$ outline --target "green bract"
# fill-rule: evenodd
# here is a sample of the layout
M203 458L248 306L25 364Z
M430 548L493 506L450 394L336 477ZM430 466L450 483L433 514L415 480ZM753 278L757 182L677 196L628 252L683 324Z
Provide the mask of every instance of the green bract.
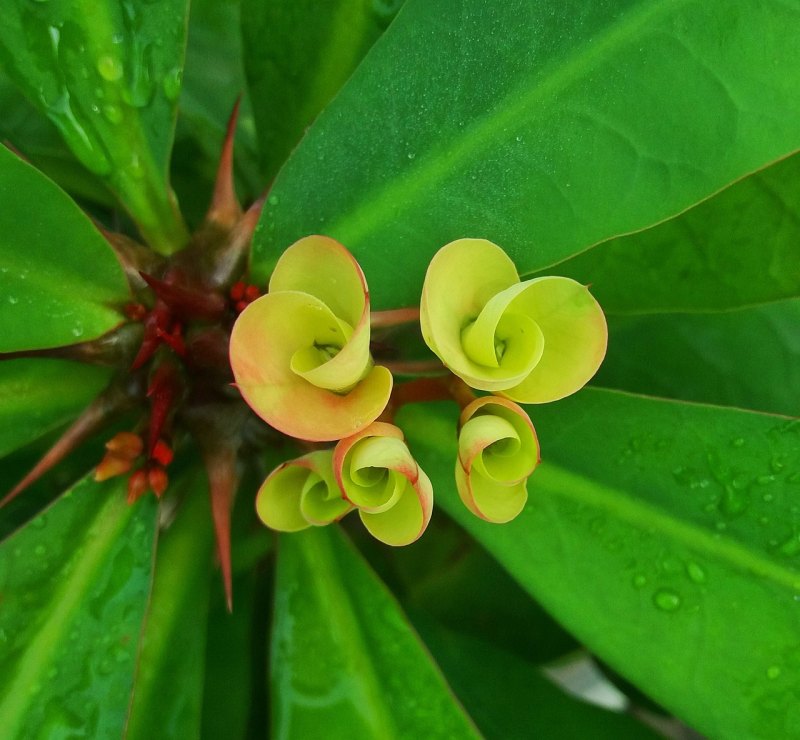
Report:
M299 458L282 464L270 474L259 489L256 500L257 513L265 525L277 531L295 532L313 525L322 526L340 518L353 508L342 498L333 475L332 464L332 450L310 452Z
M426 274L421 301L421 324L425 341L448 367L472 387L498 393L523 403L542 403L557 400L577 391L595 374L606 353L607 329L603 312L586 287L568 278L544 277L521 282L513 263L500 247L481 239L460 239L446 245L433 258Z
M427 476L419 467L405 444L402 431L394 425L376 421L362 432L338 443L335 450L333 461L336 478L346 499L358 508L361 519L371 534L386 544L399 546L409 544L421 536L429 522L433 504L432 486Z
M527 500L526 479L532 474L540 459L539 443L533 425L524 410L516 404L503 398L488 396L477 399L465 407L461 415L457 462L455 468L457 489L462 501L474 514L490 522L503 523L515 518L522 510Z
M365 277L348 251L336 241L323 236L308 236L289 247L277 263L269 284L269 293L248 306L234 325L230 343L230 360L238 388L251 408L272 426L291 436L314 441L336 440L360 431L374 420L386 406L392 387L391 373L385 367L373 366L369 350L369 301Z

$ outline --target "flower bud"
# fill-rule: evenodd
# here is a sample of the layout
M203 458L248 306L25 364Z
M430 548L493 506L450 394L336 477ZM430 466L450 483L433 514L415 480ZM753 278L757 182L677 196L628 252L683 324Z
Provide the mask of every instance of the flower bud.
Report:
M361 432L339 442L334 451L333 465L337 481L346 499L358 509L361 520L372 535L386 544L398 546L412 543L422 535L430 519L433 503L433 493L430 481L416 463L404 441L402 431L396 426L381 422L375 422Z
M540 449L534 428L526 412L516 404L501 397L487 396L477 399L464 408L461 416L458 446L458 458L455 469L457 489L464 504L476 515L490 522L499 523L508 522L521 512L527 500L526 482L540 460Z

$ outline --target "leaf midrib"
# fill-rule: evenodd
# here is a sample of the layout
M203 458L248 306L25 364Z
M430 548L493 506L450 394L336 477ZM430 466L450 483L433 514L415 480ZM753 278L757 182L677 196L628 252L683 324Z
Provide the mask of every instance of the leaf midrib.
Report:
M559 66L521 94L519 87L513 89L491 113L468 128L448 146L419 159L416 168L410 168L389 181L382 189L376 187L375 195L360 202L359 207L331 224L327 231L350 244L358 243L388 217L396 218L399 211L407 210L408 206L423 189L432 187L443 180L464 161L476 160L476 153L497 143L500 134L511 137L522 119L526 124L535 119L546 117L552 108L544 103L546 99L565 89L583 73L597 57L623 45L648 21L668 11L674 11L690 1L678 0L655 5L644 3L634 12L624 15L618 22L610 24L601 35L595 37L566 63Z
M724 539L700 525L679 519L665 511L641 500L632 498L628 493L567 470L549 461L541 464L535 473L537 489L547 488L554 497L571 499L589 505L613 515L619 520L648 531L654 530L681 543L699 555L704 555L710 559L720 561L732 568L751 573L793 593L800 590L800 573L787 568L731 539Z
M19 732L30 704L36 696L29 691L43 671L41 667L50 665L49 658L66 644L66 634L73 624L76 613L84 602L98 572L107 559L108 551L116 541L132 515L134 509L125 504L121 494L109 494L106 505L99 510L90 527L99 531L95 539L86 538L86 548L77 559L76 566L68 578L63 579L50 600L53 606L43 621L39 624L35 634L17 665L5 697L0 704L0 716L5 717L4 730L11 737L21 736ZM99 526L107 520L112 526Z

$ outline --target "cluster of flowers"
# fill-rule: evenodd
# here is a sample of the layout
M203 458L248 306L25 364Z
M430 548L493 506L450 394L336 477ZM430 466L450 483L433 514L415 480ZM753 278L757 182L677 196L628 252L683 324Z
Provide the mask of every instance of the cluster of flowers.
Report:
M234 326L230 346L231 363L238 388L248 405L271 426L290 436L311 442L337 442L332 449L317 449L278 467L266 478L257 495L257 512L267 526L288 533L337 521L355 508L372 536L392 546L412 543L425 531L433 508L432 485L407 448L401 429L381 419L394 390L391 371L373 361L370 351L370 306L366 278L352 255L334 239L309 235L288 248L275 266L267 294L247 305ZM508 522L522 510L527 498L526 481L541 459L535 429L520 403L542 403L562 398L580 389L595 373L605 355L607 332L604 314L585 286L564 277L543 277L521 281L512 261L499 247L483 239L461 239L444 246L432 259L424 283L419 315L423 338L445 367L472 388L491 393L464 402L460 422L455 478L460 497L473 514L492 522Z

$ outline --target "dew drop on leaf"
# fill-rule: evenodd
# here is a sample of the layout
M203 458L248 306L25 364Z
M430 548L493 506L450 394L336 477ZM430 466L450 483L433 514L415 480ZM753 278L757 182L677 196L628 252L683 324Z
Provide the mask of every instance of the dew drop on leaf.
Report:
M706 572L699 564L693 561L689 561L686 566L686 571L690 580L698 584L706 582Z
M673 612L678 610L681 605L681 598L676 592L666 589L661 589L654 594L653 601L656 607L663 611Z
M97 62L97 70L101 77L110 82L118 81L123 75L123 67L122 63L118 58L108 55L104 55L99 58Z

